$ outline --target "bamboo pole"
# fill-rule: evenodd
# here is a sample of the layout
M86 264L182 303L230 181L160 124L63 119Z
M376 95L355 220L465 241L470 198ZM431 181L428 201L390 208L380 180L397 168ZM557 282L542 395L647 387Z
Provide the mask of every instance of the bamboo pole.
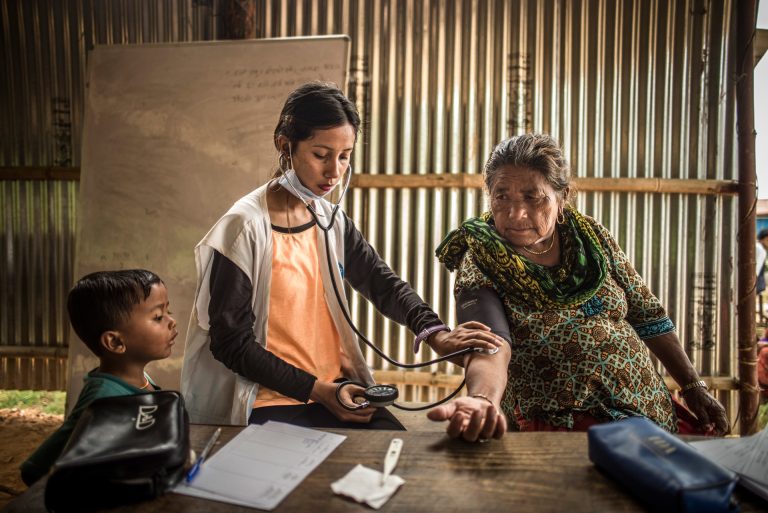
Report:
M740 423L740 435L748 435L757 432L757 416L759 404L759 391L757 379L757 368L755 318L755 240L756 180L755 157L754 102L753 76L754 60L753 48L756 26L756 4L754 0L743 0L736 3L736 90L739 180L738 212L739 216L738 241L737 331L738 341L738 369L741 386L739 394L741 416Z
M429 386L441 388L455 388L462 382L463 374L449 374L438 372L427 372L396 370L373 370L374 377L378 383L398 385ZM740 389L739 383L735 378L716 376L702 376L701 379L705 381L709 389L727 391ZM664 379L667 386L670 390L679 390L680 386L669 376L665 376Z
M729 180L669 179L653 178L586 178L572 179L576 191L593 192L622 192L715 195L736 195L738 191L738 182ZM352 179L351 186L357 188L483 188L483 175L459 173L458 174L356 175Z
M394 188L398 189L413 188L483 188L482 175L462 173L450 174L396 174L390 175L378 174L374 175L360 174L353 175L351 182L351 187L360 188Z
M46 181L53 180L78 181L80 177L80 167L74 167L36 166L38 167L0 167L0 181L4 180L13 181Z
M448 374L440 372L412 371L400 370L375 370L372 372L377 383L399 385L432 386L441 388L456 387L463 381L463 375L459 374Z
M655 178L574 178L573 182L577 191L592 192L622 192L715 195L738 195L738 182L727 180L665 179ZM459 174L354 175L350 186L358 188L390 188L401 189L424 188L432 189L439 188L483 188L482 176L477 174L457 173ZM75 181L79 180L80 169L76 167L50 167L0 167L0 180L66 180Z
M6 345L0 345L0 358L42 358L65 359L68 357L68 347L64 346L28 346Z

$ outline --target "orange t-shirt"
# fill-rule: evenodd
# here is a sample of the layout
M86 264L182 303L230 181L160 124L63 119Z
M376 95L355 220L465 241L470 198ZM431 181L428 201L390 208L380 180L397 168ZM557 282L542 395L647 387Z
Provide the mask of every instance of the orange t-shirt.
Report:
M272 230L273 250L266 349L287 362L312 374L322 381L330 382L341 376L341 341L327 305L319 265L316 226L297 233L284 233ZM254 408L269 406L303 404L298 401L261 386L254 403Z

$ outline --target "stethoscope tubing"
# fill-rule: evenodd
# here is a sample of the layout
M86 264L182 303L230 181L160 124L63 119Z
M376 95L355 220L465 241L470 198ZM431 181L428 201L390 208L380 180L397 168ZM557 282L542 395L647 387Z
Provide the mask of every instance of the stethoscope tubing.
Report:
M346 320L356 335L378 355L393 365L402 368L411 369L425 367L448 360L473 352L481 352L483 348L465 348L429 361L409 364L399 362L391 358L382 351L366 338L357 328L347 312L340 294L331 262L330 248L328 238L328 233L334 222L339 206L337 203L333 209L328 227L324 228L319 222L316 212L311 206L307 205L318 226L324 233L326 258L332 285L337 301Z
M356 335L380 357L394 366L406 369L413 369L425 367L474 352L482 352L483 348L465 348L425 362L413 363L401 363L391 358L365 337L358 329L352 320L345 306L337 285L331 258L328 234L334 225L341 202L349 187L352 172L351 166L343 189L338 201L334 204L331 214L331 218L327 225L323 226L319 219L319 215L311 204L304 199L298 191L288 182L295 196L301 200L314 218L316 225L324 232L325 250L326 258L332 286L338 304L346 321ZM418 411L434 407L444 403L456 396L464 387L466 380L465 378L460 385L450 394L439 401L418 407L407 407L393 403L394 407L409 411ZM358 384L364 387L366 386L355 382L345 382L336 387L336 398L340 405L351 412L366 407L362 405L351 407L341 401L340 390L347 384Z
M481 352L482 348L465 348L429 361L409 364L399 362L391 358L365 337L358 329L350 317L342 299L335 279L335 275L331 260L330 247L328 234L336 219L336 215L339 208L339 203L334 206L331 215L331 220L326 228L322 226L314 209L311 205L305 203L308 209L314 218L317 225L324 233L326 259L333 289L339 306L348 324L357 336L378 355L388 362L397 367L409 369L419 368L428 366L474 352ZM464 387L467 379L463 379L460 385L450 394L441 400L420 407L408 407L395 403L391 405L397 408L408 411L419 411L435 407L448 401L457 395ZM361 407L351 407L341 401L340 394L341 385L336 388L336 398L340 405L350 411L355 411Z

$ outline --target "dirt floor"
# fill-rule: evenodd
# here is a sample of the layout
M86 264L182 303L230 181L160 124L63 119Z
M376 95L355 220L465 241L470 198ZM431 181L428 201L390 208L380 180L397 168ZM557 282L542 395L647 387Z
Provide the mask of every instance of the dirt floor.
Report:
M16 496L22 493L27 488L20 479L19 470L19 465L38 447L41 442L63 422L63 416L47 414L35 409L0 409L0 510Z

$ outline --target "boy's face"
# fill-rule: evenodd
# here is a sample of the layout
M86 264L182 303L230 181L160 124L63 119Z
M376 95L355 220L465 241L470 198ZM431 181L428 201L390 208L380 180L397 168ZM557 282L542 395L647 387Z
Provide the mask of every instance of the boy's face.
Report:
M137 362L147 362L169 357L177 335L176 322L170 314L168 296L165 284L159 283L153 285L147 299L134 306L129 318L119 329L124 348L124 355Z

